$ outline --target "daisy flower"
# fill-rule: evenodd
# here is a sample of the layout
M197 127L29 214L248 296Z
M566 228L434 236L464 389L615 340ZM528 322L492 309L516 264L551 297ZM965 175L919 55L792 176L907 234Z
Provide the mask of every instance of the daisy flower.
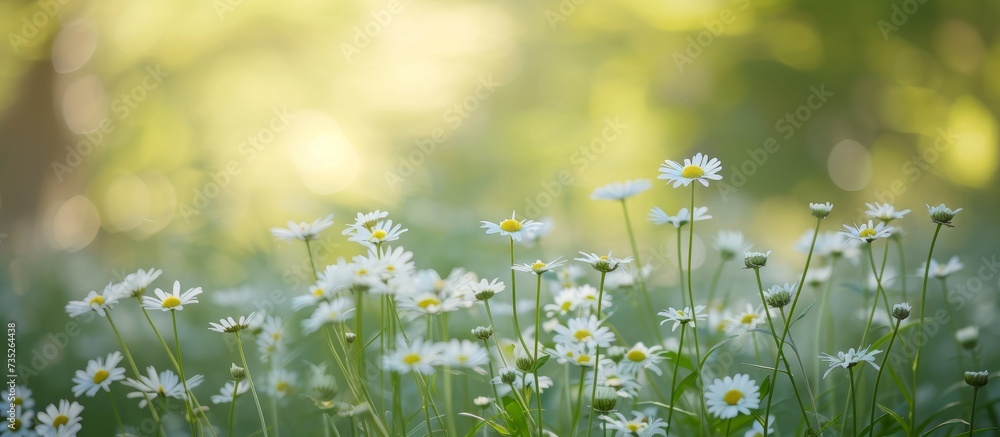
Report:
M657 365L663 358L658 354L663 349L660 345L655 345L651 347L647 347L641 342L639 342L626 352L623 360L619 362L619 366L623 371L638 374L641 370L649 369L658 375L662 376L662 372Z
M256 341L261 360L267 363L273 354L282 350L285 344L284 340L285 336L283 321L280 317L270 316L269 314L264 320L260 328ZM254 319L262 319L258 317Z
M535 390L536 375L523 372L515 368L509 367L499 369L500 376L491 379L491 383L500 386L496 389L501 396L509 393L511 384L515 389L522 390L529 387L533 393ZM541 393L552 386L552 379L546 376L542 376L537 379L538 383L538 388ZM508 378L512 381L509 383L504 381L504 378Z
M9 389L9 387L2 390L0 397L2 400L2 411L9 411L12 403L16 408L20 408L26 411L34 410L35 402L32 396L32 390L23 385L15 385L13 393Z
M807 271L804 282L809 285L815 287L825 283L832 277L833 270L832 265L827 265L822 267L812 268Z
M546 312L546 317L564 316L575 310L581 302L581 296L575 288L568 288L559 291L554 298L554 303L546 304L543 308Z
M58 407L54 404L48 405L44 412L38 413L37 419L40 423L34 430L40 435L54 434L65 429L72 428L77 425L83 420L80 416L84 407L75 401L71 403L67 400L60 400Z
M708 412L721 419L731 419L741 414L750 415L752 409L759 408L760 398L759 386L745 374L738 374L733 377L728 376L721 380L717 379L709 386L705 395Z
M127 398L142 398L139 402L139 408L146 408L148 398L149 402L158 397L167 398L186 399L186 395L184 391L184 385L173 371L167 370L157 373L153 366L149 366L147 369L148 376L140 375L138 379L126 378L122 384L139 390L126 394ZM204 375L195 375L185 381L189 390L199 385L204 381Z
M142 306L147 309L154 310L158 309L164 311L183 310L184 305L199 303L197 296L203 293L201 287L192 288L183 293L180 292L181 288L179 281L175 281L173 287L172 293L167 293L158 288L153 291L157 297L147 296L142 297Z
M791 284L787 283L780 285L775 285L764 291L764 299L768 306L772 308L782 308L791 302L792 298L796 291L798 283L796 282Z
M592 315L587 318L572 318L568 320L566 326L560 325L555 328L556 335L553 340L557 343L586 343L596 345L602 347L609 347L615 339L615 336L608 327L601 326L602 322L596 316Z
M409 230L401 228L402 224L393 224L391 219L386 221L378 222L375 226L370 229L363 227L357 230L355 234L348 241L354 241L371 248L384 243L398 240L401 234Z
M490 359L488 352L481 344L467 340L452 339L449 342L438 345L442 362L452 367L457 367L475 369L488 364Z
M638 411L632 411L633 418L629 420L623 414L616 412L617 419L606 415L599 417L607 422L606 429L615 431L615 437L649 437L658 435L667 436L666 429L667 423L659 418L648 416Z
M270 373L266 379L266 384L265 388L268 393L276 398L281 399L293 393L298 381L298 375L294 372L283 369L275 369Z
M102 317L106 317L106 311L110 311L118 301L118 286L115 284L108 284L101 293L94 291L90 291L84 299L80 301L69 301L65 307L65 310L69 316L74 318L87 313L93 311Z
M236 397L246 393L249 389L249 381L246 380L242 380L237 383L233 381L226 382L220 390L219 394L210 396L210 400L215 404L229 403L233 401L234 395L234 390Z
M437 345L414 338L410 345L406 345L404 341L400 341L395 350L392 351L383 356L383 365L386 370L403 374L406 374L412 371L426 375L433 374L435 371L434 366L439 364L441 360L440 349Z
M625 259L613 257L610 251L609 251L608 255L599 255L592 253L581 252L582 258L575 258L575 260L589 264L596 270L600 272L607 273L614 271L621 265L630 263L633 259L631 256L624 258Z
M944 279L951 275L964 269L964 265L957 256L952 256L947 263L942 264L933 259L930 262L930 276L940 279ZM918 275L923 275L925 270L923 266L918 269Z
M770 415L767 420L768 426L766 432L763 425L758 421L754 419L752 429L745 433L744 437L764 437L770 435L774 435L774 431L773 426L775 419L775 415Z
M664 311L659 312L658 315L666 318L659 324L662 325L669 322L673 322L672 331L675 331L678 326L690 323L695 327L698 319L707 319L707 314L702 314L702 312L706 307L703 305L696 305L693 311L689 306L681 310L677 310L671 307Z
M336 323L344 321L353 317L355 309L350 299L344 298L339 298L326 302L321 302L309 318L301 322L304 334L308 334L316 331L326 324Z
M833 206L829 201L825 203L810 203L809 206L811 214L816 217L821 219L827 217L831 213Z
M619 397L632 398L636 397L641 389L642 385L635 376L627 372L622 372L619 366L611 360L606 358L601 358L597 370L597 387L609 387L615 389ZM594 376L593 370L587 372L585 379L585 385L588 390L592 390L594 386L593 380Z
M381 265L379 270L381 270L383 279L387 280L399 276L405 277L411 274L415 270L415 265L413 261L413 253L400 246L394 248L386 246L380 249L380 253L375 257ZM369 254L369 258L371 258L373 254Z
M491 281L486 279L482 279L477 283L470 284L471 291L478 301L483 301L488 300L496 294L505 290L505 283L496 278Z
M35 413L32 411L19 411L15 412L15 416L11 422L8 415L8 424L0 429L0 436L7 437L34 437L39 435L30 428L34 420ZM75 424L76 429L72 427L64 428L68 431L72 430L77 431L83 427L79 424Z
M311 224L303 222L297 223L290 221L288 223L288 228L272 228L271 233L276 239L289 241L297 239L304 241L314 240L318 239L319 233L333 225L333 213L327 216L317 219Z
M627 180L623 182L614 182L598 188L593 191L590 197L593 200L624 200L634 196L652 187L652 183L648 180L644 179L636 179L632 180Z
M885 238L891 235L893 227L882 222L874 224L870 219L867 224L863 223L859 226L842 225L846 229L840 232L840 234L849 238L870 243L879 238Z
M575 288L575 289L579 296L580 306L584 309L596 311L598 304L598 298L601 297L598 289L588 284ZM604 292L603 299L600 303L600 307L605 311L612 306L611 294Z
M715 248L719 251L722 258L727 260L733 258L738 254L744 253L751 249L752 245L746 241L741 231L734 231L720 230L715 238Z
M125 369L117 367L123 358L122 354L116 351L107 355L107 357L99 357L94 360L89 360L85 370L77 370L71 381L76 384L72 389L75 397L79 397L85 393L89 397L93 397L100 389L110 393L110 386L113 382L125 379Z
M523 233L538 229L542 227L541 223L531 220L526 219L521 221L515 220L515 214L513 211L510 219L506 219L498 223L486 221L481 221L482 225L481 228L486 229L486 235L499 233L502 236L508 236L516 241L521 241L523 237Z
M248 316L242 316L236 321L232 316L225 319L220 319L220 323L209 322L211 331L222 333L232 333L240 331L249 327L256 314L252 313Z
M980 332L978 326L970 325L955 331L954 336L956 341L965 349L973 349L977 346Z
M825 353L819 356L820 359L829 363L829 367L823 376L824 380L830 372L836 368L840 368L849 369L861 363L866 362L877 370L880 368L874 361L875 355L883 351L878 350L870 351L866 348L856 350L851 347L848 352L838 352L838 356L833 356Z
M893 205L886 203L882 204L875 202L874 204L870 203L865 204L869 209L865 213L868 217L873 219L877 218L886 223L888 223L895 219L902 219L904 216L911 211L908 209L900 211L896 210Z
M354 223L348 226L342 233L342 235L347 235L352 234L361 229L371 229L376 226L380 220L388 216L388 211L375 210L375 211L367 213L357 213L357 215Z
M561 257L548 263L542 262L540 259L533 263L518 264L511 267L513 270L541 275L565 263L565 260L560 260Z
M681 208L676 216L670 216L658 207L653 207L648 216L648 220L655 224L664 224L668 223L672 224L675 228L679 228L691 222L691 214L687 208ZM707 214L708 208L703 206L694 208L694 221L701 221L710 219L713 217Z
M936 206L927 205L929 215L931 216L932 222L940 224L945 226L952 227L951 221L957 213L963 210L963 208L959 208L955 210L952 210L943 204Z
M748 332L756 327L766 319L762 312L758 312L751 304L747 304L744 312L738 314L729 320L729 323L726 324L727 332L731 333L735 330L739 329L745 332Z
M150 268L147 272L139 268L139 270L126 276L118 288L118 298L122 299L130 297L134 297L138 298L142 296L148 286L162 274L162 270Z
M592 367L597 363L596 345L585 343L556 343L554 349L548 349L547 352L551 355L557 358L559 364L571 363L576 366L581 367Z
M677 162L671 160L667 160L660 166L659 171L661 173L657 178L661 180L666 180L668 183L673 182L673 187L676 188L682 185L686 186L690 185L692 181L697 181L706 187L710 186L708 180L721 180L722 176L718 174L722 170L721 162L716 158L711 158L701 153L697 153L693 158L684 160L683 165Z

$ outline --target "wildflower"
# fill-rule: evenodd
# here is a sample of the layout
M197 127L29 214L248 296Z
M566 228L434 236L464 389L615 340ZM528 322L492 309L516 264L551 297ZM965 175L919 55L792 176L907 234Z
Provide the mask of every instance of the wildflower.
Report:
M273 354L283 349L285 344L284 340L285 336L284 324L280 317L267 315L264 319L256 338L256 342L260 355L261 361L267 362ZM254 322L262 318L258 316L251 323L251 327Z
M488 364L490 359L487 350L480 344L465 340L452 339L447 343L443 343L438 346L441 352L441 358L442 362L452 367L459 367L475 369Z
M0 435L7 437L31 437L39 435L30 428L35 419L35 415L34 411L26 410L21 411L16 411L12 421L8 415L8 423L5 429L0 429ZM77 424L72 427L64 428L67 435L73 435L72 433L77 432L83 427L79 424Z
M831 213L833 206L829 201L825 203L810 203L809 205L811 214L816 217L821 219L827 217Z
M663 210L658 207L653 207L647 217L649 221L657 225L671 223L675 228L679 228L691 222L691 214L687 208L681 208L676 216L668 216ZM710 219L713 217L707 214L708 207L696 207L694 210L694 221L701 221Z
M947 263L942 264L933 259L930 260L930 276L940 279L944 279L951 275L964 269L964 266L957 256L952 256ZM924 267L920 267L918 270L918 275L924 275Z
M957 342L965 349L973 349L977 346L979 337L979 327L972 325L974 326L968 326L957 330L954 335Z
M535 390L536 375L532 373L526 373L514 368L506 367L499 370L499 376L492 379L491 383L495 385L502 385L498 389L498 393L503 395L510 391L509 386L513 386L515 389L522 390L529 387L533 393ZM552 386L552 378L545 376L537 377L538 384L538 388L543 394L546 389Z
M615 430L614 437L650 437L659 435L666 436L666 431L667 423L659 418L647 415L637 411L632 411L633 418L629 420L623 414L615 412L617 419L607 416L600 417L607 422L607 431Z
M297 239L304 241L314 240L318 239L319 233L328 228L333 224L333 213L327 216L317 219L311 224L303 222L297 223L290 221L288 223L288 228L272 228L271 232L274 237L280 240L286 240L288 241Z
M505 290L505 284L497 278L496 278L491 281L483 279L476 283L470 285L471 290L476 299L480 301L485 301L491 299L496 294Z
M82 301L69 301L65 307L65 310L70 317L77 317L91 311L95 312L102 317L106 317L106 311L111 310L118 301L118 286L114 284L108 284L100 294L95 291L90 291Z
M548 263L537 260L533 263L529 264L519 264L511 267L513 270L541 275L567 262L558 258Z
M678 326L690 323L695 327L698 319L706 319L707 315L701 313L705 309L705 305L696 305L693 311L689 306L681 310L677 310L671 307L664 311L659 312L658 315L666 318L659 324L662 325L669 322L674 322L672 329L674 332Z
M716 243L715 248L720 252L720 256L725 260L733 259L737 254L743 253L752 247L744 238L742 232L738 231L732 231L720 230L715 238Z
M732 419L740 414L751 415L751 409L759 408L760 398L759 386L745 374L738 374L733 377L726 377L722 380L717 379L709 386L705 395L708 412L721 419Z
M508 236L516 241L521 241L524 233L541 228L542 224L535 221L526 219L521 221L515 220L515 214L513 211L511 218L503 220L499 224L487 221L481 221L482 225L481 228L486 229L486 235L498 233L502 236Z
M233 378L237 380L241 380L247 376L246 369L238 366L234 363L231 362L230 373Z
M486 327L482 326L478 326L472 330L472 334L478 339L484 341L489 339L494 334L494 330L491 325Z
M356 233L359 229L366 229L370 230L377 225L380 220L388 216L389 213L386 211L377 210L367 213L357 213L357 215L354 223L348 226L342 233L342 235L347 235Z
M85 370L77 370L72 380L76 384L72 389L75 397L79 397L85 393L89 397L93 397L100 389L110 393L110 386L113 382L125 379L125 369L117 367L123 358L120 352L115 351L109 354L105 357L99 357L94 360L89 360Z
M765 315L755 309L753 305L747 303L745 311L737 315L726 324L727 332L731 332L739 328L747 333L765 320Z
M895 219L904 218L902 217L911 211L909 209L898 211L892 205L887 203L881 204L877 202L873 204L869 203L864 204L870 209L864 212L870 218L879 218L883 223L888 223Z
M964 373L964 381L969 385L975 387L980 388L988 384L989 380L989 372L985 371L975 372L968 371Z
M489 407L492 403L494 399L487 397L483 396L479 396L473 399L473 404L481 408L485 408Z
M858 240L870 243L879 238L883 238L887 237L891 234L893 227L882 222L875 224L870 219L867 223L863 223L859 226L842 225L846 229L840 232L841 235Z
M370 248L373 248L380 244L398 240L402 233L404 233L409 230L401 228L401 224L396 224L394 227L391 219L383 222L378 222L375 226L370 229L366 228L359 228L349 241L357 242Z
M790 284L778 285L773 286L764 292L765 301L769 307L776 308L782 308L790 303L798 282Z
M434 374L434 366L441 363L440 349L437 345L423 341L419 339L413 339L412 343L408 345L401 341L394 350L386 354L383 358L384 368L391 371L405 374L412 371L426 375Z
M631 256L624 259L613 257L610 251L608 255L599 255L592 253L578 252L584 257L580 258L575 258L575 260L590 264L596 270L603 273L608 273L614 271L622 264L629 264L633 259Z
M805 283L811 286L815 287L825 283L832 277L833 269L831 265L827 265L827 266L812 268L807 271L805 278Z
M234 333L240 331L249 327L253 318L255 317L255 313L252 313L248 316L240 316L238 321L233 319L233 317L229 317L225 319L220 319L220 323L209 322L211 331L222 333Z
M846 369L852 368L860 363L864 362L868 363L877 370L880 369L878 365L874 363L875 355L883 351L878 350L870 351L866 348L858 349L850 348L848 352L839 352L836 357L825 353L818 358L829 363L829 368L824 374L824 379L834 369L839 367Z
M602 387L596 387L595 394L593 401L593 408L598 411L603 413L607 413L615 409L617 402L618 395L616 390L611 387L604 386Z
M765 252L745 252L745 258L744 260L746 268L751 269L758 269L762 267L766 266L767 260L772 251Z
M34 399L32 397L32 390L25 386L21 385L15 385L12 393L9 389L9 387L5 387L0 393L0 399L2 399L2 411L7 412L11 410L11 406L13 405L15 409L19 408L23 411L29 411L34 409L35 403Z
M133 273L128 274L120 284L117 290L119 299L123 299L129 297L134 297L138 298L142 296L149 285L162 274L162 270L150 268L147 272L141 269Z
M585 343L556 343L554 349L548 349L549 354L557 358L559 364L571 363L576 366L581 367L592 367L597 363L596 345Z
M172 293L168 294L158 288L153 291L157 297L145 296L142 299L142 306L147 309L153 310L158 309L164 311L178 311L183 310L183 306L192 304L199 303L197 296L203 293L202 287L191 288L182 294L180 291L181 287L179 281L175 281Z
M292 394L295 390L298 380L298 375L294 372L289 371L285 369L274 369L268 376L266 380L266 384L265 388L268 393L280 399Z
M753 425L751 430L747 431L744 435L744 437L764 437L768 435L774 435L774 429L772 428L775 420L775 415L769 415L767 422L767 428L766 433L763 425L759 421L755 420L753 421Z
M138 375L138 379L127 378L122 384L139 390L126 394L127 398L142 398L139 402L139 408L146 408L147 400L151 401L158 397L167 398L186 399L186 394L184 390L184 384L181 383L180 379L174 372L167 370L157 373L153 366L149 366L147 369L148 376ZM201 384L204 380L203 375L194 375L185 382L189 390Z
M600 308L605 311L612 306L611 296L608 292L601 296L599 290L589 285L584 285L574 289L578 295L579 303L580 308L592 311L596 311L598 304L598 297L604 297L600 303Z
M892 308L891 313L893 317L901 321L906 319L909 317L911 310L911 306L907 303L903 303L895 304Z
M79 430L82 419L80 415L85 408L75 401L71 403L67 400L60 400L58 406L51 404L46 407L45 411L38 413L37 419L40 423L35 430L39 435L54 435L75 428Z
M959 208L955 210L952 210L943 204L936 206L927 205L928 212L931 217L932 222L940 224L945 226L952 227L951 221L957 213L963 210L963 208Z
M590 197L593 200L624 200L647 190L652 187L652 183L645 179L635 179L622 182L614 182L598 188L593 191Z
M607 326L601 326L602 322L596 316L592 315L587 318L572 318L568 320L566 326L559 325L555 328L556 334L553 339L557 343L585 343L597 345L601 347L609 347L616 337Z
M722 176L718 174L722 170L721 162L716 158L711 158L698 152L692 159L685 159L683 165L671 160L667 160L660 166L658 179L673 182L673 187L676 188L682 185L687 186L694 181L698 181L705 187L709 186L708 180L721 180Z
M332 323L338 323L349 319L353 317L355 308L349 299L343 298L339 298L328 302L321 302L308 319L302 321L303 333L308 334L316 331L324 325Z
M663 349L660 345L655 345L647 348L642 342L638 342L624 354L624 359L620 360L619 365L624 372L638 373L643 370L648 369L657 374L662 376L662 372L657 365L663 359L658 353Z
M209 399L215 404L219 404L232 402L234 398L246 393L249 389L249 381L245 380L237 382L230 381L225 383L217 395L212 395Z

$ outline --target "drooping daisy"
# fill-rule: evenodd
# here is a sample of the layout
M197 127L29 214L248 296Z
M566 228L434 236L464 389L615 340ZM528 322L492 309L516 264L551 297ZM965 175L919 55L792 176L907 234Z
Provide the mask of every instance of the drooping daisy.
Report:
M315 240L319 238L319 233L328 228L333 224L333 213L327 216L317 219L311 224L304 222L297 223L290 221L288 223L288 228L272 228L271 233L276 239L289 241L297 239L302 241Z
M440 344L438 347L440 351L441 362L452 367L456 367L474 369L479 369L488 364L490 359L487 351L481 344L467 340L452 339L449 342Z
M117 291L119 292L118 298L123 299L129 297L134 297L138 298L142 296L149 285L162 274L162 270L151 268L147 271L139 270L126 276L121 283Z
M146 296L142 297L142 307L152 310L175 311L183 310L184 305L199 303L197 296L203 293L202 287L198 287L189 289L182 294L179 281L175 281L173 287L173 291L169 294L158 288L154 290L156 297Z
M947 262L942 264L933 259L930 260L930 276L940 279L944 279L951 275L964 269L964 265L957 256L952 256ZM924 267L920 267L918 270L918 275L922 276L924 273Z
M671 224L676 228L680 228L691 222L691 215L687 207L681 208L676 216L670 216L658 207L653 207L648 216L649 221L655 224ZM708 208L703 206L694 208L694 221L701 221L710 219L713 217L707 214Z
M850 348L847 353L840 351L836 357L825 353L819 356L820 359L829 363L829 367L823 376L824 380L830 372L836 368L840 368L849 369L861 363L866 362L877 370L880 368L874 361L875 355L883 351L879 350L869 351L868 347L857 350Z
M408 229L401 228L402 224L393 224L392 220L378 222L375 226L370 229L363 227L357 230L355 234L348 240L356 242L371 248L384 243L398 240L402 233L408 232Z
M602 347L609 347L615 339L615 334L611 332L610 328L603 326L601 321L596 316L592 315L585 318L572 318L568 320L566 326L559 325L555 329L556 334L553 340L558 343L587 343L596 345Z
M388 216L388 211L375 210L375 211L367 213L362 213L358 212L354 223L348 226L342 233L342 235L347 235L352 234L361 229L371 229L376 226L380 220Z
M209 322L211 331L222 333L234 333L240 331L249 327L256 314L252 313L248 316L240 316L238 320L236 320L231 316L224 319L220 319L219 323Z
M321 302L308 319L302 321L303 333L309 334L318 330L326 324L337 323L353 318L355 309L350 299L344 298L337 298L327 302Z
M656 417L646 415L638 411L632 411L633 418L630 420L620 413L615 411L616 418L605 415L599 417L607 422L606 429L615 431L615 437L648 437L660 435L666 436L667 423L661 419Z
M249 380L242 380L237 383L233 381L226 382L217 395L211 395L210 400L215 404L219 404L232 402L234 397L234 390L235 392L235 397L238 397L249 390Z
M515 212L512 212L511 218L503 220L499 223L495 223L487 221L481 221L482 225L481 228L486 229L486 235L499 233L502 236L508 236L516 241L521 241L524 232L532 230L538 230L542 225L541 223L527 219L521 221L515 220Z
M116 351L107 355L107 357L99 357L94 360L89 360L85 370L77 370L72 380L76 384L72 389L75 397L79 397L85 393L88 397L92 397L96 394L98 390L110 391L110 386L113 382L125 379L125 369L117 366L123 358L122 354Z
M747 431L743 437L765 437L769 435L774 435L774 431L773 427L775 419L775 415L769 415L767 422L768 426L766 432L763 425L759 421L755 420L753 422L752 429Z
M673 181L673 187L676 188L682 185L686 186L690 185L692 181L697 181L706 187L710 186L708 180L721 180L722 176L718 174L722 170L721 162L716 158L711 158L701 153L697 153L692 159L684 159L683 165L677 162L670 160L666 160L659 168L660 174L657 179L668 181L668 184Z
M746 241L741 231L734 231L720 230L715 238L715 248L720 252L720 256L725 260L733 259L737 254L742 254L751 249L752 245Z
M888 223L895 219L903 218L911 210L907 209L898 212L893 205L886 203L881 204L877 202L873 203L875 204L869 203L864 204L869 208L865 213L869 218L875 219L879 219L884 222Z
M70 317L77 317L91 311L95 312L102 317L106 317L106 311L111 310L118 301L118 285L113 283L107 285L101 293L94 291L90 291L84 299L80 301L69 301L65 307L65 310Z
M879 238L885 238L891 235L893 227L882 222L874 224L870 219L867 224L863 223L859 226L842 225L845 229L839 233L846 237L870 243Z
M635 179L633 180L627 180L623 182L614 182L595 189L589 197L593 200L623 200L634 196L652 187L652 183L648 180L644 179Z
M40 435L54 434L64 429L71 428L79 424L82 420L80 415L85 408L78 403L65 400L60 400L58 406L51 404L46 407L45 411L38 413L37 419L40 423L34 430Z
M696 305L693 311L689 306L681 310L677 310L671 307L664 311L659 312L658 315L665 318L660 324L661 325L669 322L673 322L672 331L675 331L678 326L690 323L695 327L699 319L703 320L707 318L707 314L702 314L702 312L706 307L703 305Z
M662 372L657 365L663 358L658 353L663 349L660 345L655 345L651 347L647 347L641 342L640 341L625 353L624 359L619 362L619 367L624 371L636 374L643 370L648 369L652 371L658 375L662 375Z
M943 204L939 204L938 206L933 206L927 205L929 215L930 215L932 222L940 224L945 226L952 227L951 221L957 213L963 210L963 208L952 210Z
M157 373L153 366L148 366L147 371L148 376L140 374L138 379L127 378L122 384L139 390L126 394L127 398L142 398L139 402L139 408L146 408L147 400L151 401L158 397L164 398L187 399L183 384L174 372L167 370ZM187 379L186 383L189 390L201 384L204 380L204 375L195 375Z
M387 370L403 374L406 374L412 371L426 375L434 374L434 366L439 365L441 360L440 353L440 349L437 345L417 339L413 339L412 343L408 346L401 340L394 350L383 356L383 366Z
M717 379L709 386L705 395L707 408L710 413L721 419L732 419L740 414L751 415L751 410L759 407L760 399L759 386L745 374L738 374L733 377L728 376L723 379Z
M608 255L598 255L594 253L578 252L584 257L580 258L575 258L575 260L589 264L596 270L603 273L608 273L617 269L620 265L629 263L634 259L630 256L625 258L614 258L609 250Z

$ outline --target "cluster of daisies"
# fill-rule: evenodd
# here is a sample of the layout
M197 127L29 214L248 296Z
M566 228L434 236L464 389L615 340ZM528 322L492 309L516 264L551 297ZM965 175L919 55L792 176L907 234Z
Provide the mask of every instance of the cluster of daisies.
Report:
M868 222L829 232L820 225L832 212L832 203L809 204L816 226L795 245L806 257L801 275L766 287L762 277L772 251L756 250L739 230L717 230L714 245L719 263L710 279L692 274L695 229L713 218L706 206L695 205L697 187L721 180L721 162L700 153L679 163L667 159L658 177L674 188L690 188L690 198L675 214L653 206L646 219L657 225L667 225L667 237L676 235L676 284L655 284L661 269L642 264L626 201L652 188L653 182L636 178L595 189L591 199L620 203L632 254L580 252L568 258L524 260L515 243L539 244L553 223L517 217L481 222L485 235L495 235L505 243L503 277L484 277L460 267L445 273L418 267L414 255L400 244L408 229L390 219L387 211L359 212L341 233L361 254L318 267L314 253L334 215L270 230L276 239L304 248L312 281L296 292L287 307L234 315L207 323L207 329L225 337L232 356L225 357L230 377L209 400L226 412L215 412L200 403L195 390L206 383L204 376L185 369L177 314L207 294L200 287L184 289L176 280L171 291L145 292L163 272L155 269L139 271L65 306L69 317L103 317L120 344L120 349L89 361L72 379L74 397L107 393L119 433L130 433L135 425L122 420L147 411L151 432L162 436L187 430L191 435L243 434L258 424L237 420L237 400L249 393L253 403L243 401L245 414L254 414L264 437L282 430L328 435L351 434L404 436L413 434L574 436L613 433L617 437L743 434L747 437L825 433L885 435L904 429L916 435L934 424L916 415L916 400L905 392L879 396L879 389L887 368L899 387L909 377L908 393L915 393L923 343L907 344L897 336L904 322L923 330L928 279L946 280L964 267L956 256L941 264L932 257L942 227L949 227L960 209L928 205L928 214L935 228L928 258L916 272L923 279L919 295L909 295L902 255L888 265L889 244L897 245L901 255L904 234L899 225L911 210L897 210L892 204L868 204ZM67 399L36 413L28 387L17 387L18 398L3 400L18 411L15 425L0 435L71 435L81 432L83 406ZM130 297L165 353L157 360L170 366L160 369L146 363L144 374L114 322ZM835 274L851 266L866 276L857 287L862 303L845 324L830 297ZM957 358L981 365L978 353L978 328L953 326ZM980 388L988 383L988 372L966 372L966 382L973 387L972 414ZM295 420L283 419L296 401L306 400L309 413ZM139 409L119 410L112 389L124 391ZM741 268L750 272L744 281L728 284L721 272ZM169 317L173 333L160 333L153 317ZM248 360L244 342L255 345L259 363ZM845 351L823 351L820 345L854 344ZM166 416L183 418L181 430L165 424ZM938 426L964 424L973 432L975 422L953 419ZM861 371L866 363L875 373L873 383ZM892 353L908 366L893 366ZM848 383L825 381L845 377Z

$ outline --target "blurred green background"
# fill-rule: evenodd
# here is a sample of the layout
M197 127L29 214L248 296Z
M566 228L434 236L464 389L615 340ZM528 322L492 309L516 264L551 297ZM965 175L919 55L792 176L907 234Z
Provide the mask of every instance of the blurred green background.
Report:
M700 227L705 247L716 229L740 229L761 249L775 249L772 278L789 282L802 264L793 244L812 223L805 203L831 200L836 206L824 229L860 221L864 202L883 201L915 210L902 224L908 234L910 276L925 253L931 230L924 203L966 208L938 245L938 260L958 253L972 277L997 248L1000 82L1000 3L978 1L813 2L772 0L696 1L317 1L259 2L235 0L149 2L66 0L0 2L0 151L0 286L4 319L18 321L22 355L66 323L63 304L143 266L165 269L156 285L166 289L174 279L209 292L245 286L264 296L305 291L303 248L275 243L268 228L334 213L337 231L360 210L387 209L409 229L402 243L417 254L417 265L446 271L460 265L490 277L504 273L505 246L481 233L478 220L499 220L510 213L554 220L554 231L526 257L572 255L578 250L630 252L617 205L587 199L593 188L619 179L654 178L663 159L681 160L700 151L722 159L724 183L700 190L698 204L708 205L715 219ZM105 326L94 326L52 361L33 384L43 405L68 394L70 372L115 345ZM687 192L657 185L629 203L643 250L659 246L673 234L642 219L654 204L672 213L688 203ZM995 343L995 279L962 312L962 324L978 324ZM211 304L197 307L181 330L208 339L189 359L218 362L203 323L233 313ZM361 253L332 230L322 243L321 262ZM663 268L654 279L665 287L675 283L673 268ZM211 385L225 377L228 360L208 375ZM751 279L733 268L732 279ZM696 265L706 256L698 246Z

